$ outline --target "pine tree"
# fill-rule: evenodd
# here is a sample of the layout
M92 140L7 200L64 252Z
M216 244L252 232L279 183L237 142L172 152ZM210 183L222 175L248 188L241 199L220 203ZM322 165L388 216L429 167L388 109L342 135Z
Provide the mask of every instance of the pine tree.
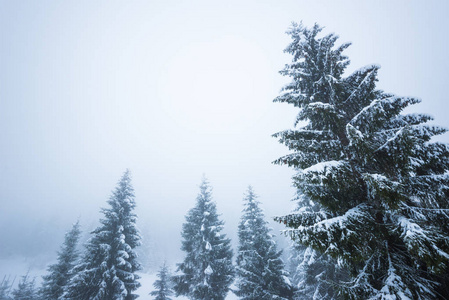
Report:
M137 217L133 211L135 207L134 192L128 170L126 171L119 182L108 202L111 207L101 210L105 217L100 220L101 225L92 232L93 236L87 243L85 253L79 265L75 267L76 274L70 282L64 294L62 299L128 300L135 299L139 296L132 293L141 285L138 281L139 277L135 272L141 268L137 260L137 256L134 249L140 244L140 236L136 224Z
M288 279L288 275L284 269L284 263L281 258L282 252L277 250L276 244L264 219L264 215L253 189L250 186L244 199L244 209L238 229L239 243L237 261L237 273L236 290L233 292L242 299L252 300L287 299L292 299L293 291Z
M340 268L335 260L329 256L313 249L294 242L290 249L291 255L289 260L291 264L290 268L291 280L292 284L296 290L294 297L295 300L306 300L339 299L332 283L347 277L345 270Z
M38 297L37 292L35 288L35 279L34 277L31 281L30 279L27 272L27 274L21 277L23 278L20 280L16 289L12 291L13 298L11 299L18 300L34 300L38 299Z
M295 300L306 300L337 299L337 295L333 283L342 280L347 280L348 276L347 271L344 267L339 265L335 259L312 248L304 245L293 240L290 250L290 273L293 285L296 289L295 294ZM299 214L303 215L319 213L321 209L319 205L306 197L302 194L297 194L296 198L292 200L297 201L298 205L293 214Z
M173 295L171 278L168 269L165 262L164 264L160 269L157 275L159 279L155 281L153 285L156 290L152 291L149 295L156 296L155 300L171 300L170 296Z
M232 252L229 239L225 235L220 233L223 228L224 222L219 219L216 209L216 205L212 200L210 188L206 180L203 179L197 199L195 207L190 210L186 217L186 223L183 224L182 234L183 240L181 249L186 252L186 256L183 262L178 265L178 271L182 273L173 277L174 283L174 289L177 296L184 295L191 299L216 300L224 299L229 290L229 286L233 281L234 269L232 263Z
M285 231L297 241L337 260L338 265L346 267L350 273L350 278L336 283L339 288L336 294L352 299L432 299L449 297L444 289L448 282L449 241L448 237L449 155L448 147L444 144L430 141L433 136L444 133L445 129L425 124L433 118L423 114L402 114L403 108L420 102L417 98L398 97L376 89L377 73L380 66L373 65L363 68L344 78L343 73L350 61L342 53L349 45L334 46L338 38L335 34L317 37L322 29L317 25L310 29L294 24L289 32L293 41L285 50L293 56L293 61L281 73L292 78L292 82L285 87L283 93L274 100L289 103L300 109L295 126L304 121L300 128L281 132L274 136L294 152L275 161L299 169L293 183L306 198L320 205L320 211L296 213L276 218L291 228Z
M79 221L75 223L70 231L66 233L64 242L58 254L58 259L57 263L49 266L47 270L50 274L43 276L42 286L39 292L40 296L44 299L51 300L57 300L63 293L65 287L73 276L73 268L75 267L79 254L77 247L81 232L80 229Z
M8 277L7 279L6 275L5 275L0 284L0 300L7 300L11 299L9 296L12 285L10 282L10 278Z

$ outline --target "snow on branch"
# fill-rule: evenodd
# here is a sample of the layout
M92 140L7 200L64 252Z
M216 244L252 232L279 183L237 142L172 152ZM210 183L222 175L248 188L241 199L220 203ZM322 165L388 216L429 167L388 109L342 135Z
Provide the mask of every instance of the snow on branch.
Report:
M316 184L322 184L323 180L327 177L333 174L340 168L347 164L343 160L339 161L331 160L333 161L326 161L317 163L307 168L302 170L298 175L304 178L309 182L313 182Z
M401 233L401 237L404 242L409 250L410 251L415 253L422 259L428 259L435 260L438 256L446 260L449 259L449 254L444 251L437 246L438 240L442 241L446 238L442 236L435 232L431 232L422 228L422 227L411 219L407 218L404 216L399 216L397 219L398 226Z
M406 284L398 273L392 262L390 255L388 253L388 263L389 265L386 279L384 279L384 284L382 288L378 294L370 299L371 300L411 300L413 296L412 295Z
M416 98L398 97L394 96L390 96L372 101L369 105L363 108L358 114L354 116L350 122L352 125L359 129L364 126L365 126L364 130L369 130L367 129L383 125L385 121L386 121L400 113L400 111L409 105L418 103L421 101Z
M372 64L359 69L349 76L348 79L351 79L351 81L356 78L363 78L359 84L358 85L344 102L345 103L349 103L353 101L353 99L359 99L362 92L366 90L366 86L370 84L375 80L378 69L380 69L380 65L378 65Z
M325 211L313 212L307 212L305 211L303 212L291 214L284 216L279 217L275 217L274 220L280 223L282 223L288 227L297 228L301 226L310 226L319 222L325 219L329 216Z
M322 173L327 174L328 171L333 168L337 168L343 164L345 162L341 161L328 161L324 162L318 163L310 167L303 170L302 172L305 173L314 172L318 173Z
M319 249L324 253L330 254L330 255L339 253L340 255L342 250L338 248L335 243L350 239L349 236L351 236L355 233L353 229L362 224L366 225L370 218L367 212L367 204L361 204L348 210L345 214L331 218L322 220L310 226L299 226L294 229L283 230L282 233L291 237L292 239L297 240L302 243Z
M376 174L364 173L362 176L367 185L368 189L368 195L369 199L373 200L379 197L383 198L383 202L387 201L390 204L397 204L403 199L402 192L402 184L399 182L390 179L385 176L380 174ZM386 202L382 204L387 204Z

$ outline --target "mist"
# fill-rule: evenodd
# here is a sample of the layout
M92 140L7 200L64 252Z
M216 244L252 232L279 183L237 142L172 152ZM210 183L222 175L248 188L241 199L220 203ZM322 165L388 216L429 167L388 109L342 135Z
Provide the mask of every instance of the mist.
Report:
M130 169L136 196L138 225L145 240L140 252L148 272L154 272L165 259L173 266L182 259L180 231L187 211L194 206L202 176L206 176L213 187L213 198L225 224L225 232L236 246L243 195L248 185L252 185L281 245L287 245L289 240L278 233L283 227L271 221L274 216L288 213L294 208L292 180L294 170L271 163L289 151L270 135L292 127L298 111L286 105L271 102L288 81L278 73L291 58L282 51L290 41L285 32L293 21L312 26L315 22L323 26L326 33L335 32L340 35L340 43L353 41L346 53L352 61L346 74L371 63L381 64L379 88L400 95L408 95L424 99L415 109L434 116L436 124L449 128L445 90L449 81L446 31L449 26L446 14L449 4L443 1L382 1L370 2L348 1L170 1L0 1L0 276L11 274L21 275L25 267L41 270L54 259L66 231L79 219L86 242L90 231L97 227L100 213L120 177L126 169ZM16 268L10 263L18 260L24 263ZM439 138L444 142L449 141L446 133Z

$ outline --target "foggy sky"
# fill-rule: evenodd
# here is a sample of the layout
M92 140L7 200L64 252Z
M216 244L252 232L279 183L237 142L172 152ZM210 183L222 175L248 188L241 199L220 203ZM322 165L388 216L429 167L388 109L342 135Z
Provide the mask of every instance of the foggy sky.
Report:
M0 0L0 242L0 257L6 257L17 252L27 255L53 247L56 252L65 232L79 217L84 230L97 227L100 207L105 207L109 195L126 168L131 169L141 230L148 233L156 247L172 259L179 254L181 224L187 211L194 205L202 174L210 180L218 210L226 222L225 232L236 242L237 223L241 212L243 194L249 184L253 185L268 218L289 212L294 205L290 200L294 194L290 179L293 172L284 166L275 166L270 162L289 151L272 137L273 133L292 127L297 111L291 106L271 102L288 80L277 73L292 59L282 51L290 41L285 32L292 21L303 21L307 27L316 22L325 27L324 32L340 34L340 43L350 41L354 44L345 52L352 61L346 74L371 63L381 64L378 87L398 95L414 96L424 100L412 110L432 114L438 125L449 127L446 90L448 81L447 36L449 3L445 1L177 1L16 1ZM449 141L447 133L439 140Z

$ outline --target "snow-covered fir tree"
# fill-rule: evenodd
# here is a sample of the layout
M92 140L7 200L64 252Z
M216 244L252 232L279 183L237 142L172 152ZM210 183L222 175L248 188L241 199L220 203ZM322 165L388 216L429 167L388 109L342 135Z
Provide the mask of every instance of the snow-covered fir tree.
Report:
M276 244L265 220L264 215L253 189L249 187L245 196L243 213L238 228L239 242L237 260L237 273L236 288L233 292L241 299L253 300L286 299L292 299L293 295L293 290L288 279L288 275L284 268L284 263L281 258L282 252L277 250Z
M301 300L337 299L336 291L332 283L337 281L344 280L348 278L347 270L338 264L337 260L309 246L306 246L296 241L292 241L290 249L290 256L289 260L290 266L290 275L291 281L296 290L294 300ZM297 196L293 199L298 205L294 212L296 214L312 214L320 211L320 206L306 197L298 191Z
M76 265L79 254L77 247L81 232L79 222L76 222L70 231L66 233L64 242L58 254L57 263L49 266L47 270L49 274L44 276L41 289L40 288L39 294L42 299L53 300L57 300L63 293L65 287L73 276L73 269Z
M76 274L71 280L63 295L63 299L127 300L138 298L133 292L141 285L138 281L139 277L135 272L140 269L135 249L140 243L140 235L136 226L137 217L134 211L135 205L134 192L128 170L126 171L108 201L109 207L101 210L105 217L100 220L101 225L92 232L93 236L87 243L85 253L79 265L75 267Z
M224 223L219 217L216 210L216 204L212 201L211 190L207 181L204 178L200 186L200 192L197 197L195 207L189 211L182 229L182 249L186 254L183 262L179 264L177 269L180 274L173 276L174 284L174 289L177 295L184 295L191 299L216 300L225 299L228 292L234 276L234 268L232 264L232 250L230 244L230 240L225 235L221 233Z
M35 278L31 279L29 277L28 272L26 275L22 276L22 277L18 284L17 288L12 291L12 299L17 300L34 300L38 299L37 291L35 287Z
M5 275L3 278L1 283L0 284L0 300L7 300L11 299L10 294L10 290L11 292L12 285L10 282L10 278Z
M311 30L295 23L289 31L292 41L285 51L293 55L293 62L281 72L293 80L275 100L292 104L300 109L295 125L304 121L299 128L281 132L274 135L293 152L277 160L278 164L286 164L299 170L293 182L304 196L320 205L320 211L314 212L293 213L276 219L291 228L285 231L297 241L337 260L339 266L345 266L350 271L350 278L336 283L338 288L336 294L352 299L449 299L447 291L449 272L448 204L449 188L449 151L445 144L430 141L433 136L444 133L444 129L426 124L432 118L424 114L403 114L403 109L420 101L415 98L396 96L376 89L378 65L369 65L344 78L343 73L350 61L342 53L350 44L335 46L338 37L334 34L318 37L322 29L316 25Z
M150 293L150 295L155 296L154 300L171 300L170 295L171 297L174 293L172 289L172 286L171 277L167 266L165 262L157 274L158 278L154 283L153 285L155 289L155 290Z
M291 282L295 289L294 300L302 300L339 299L332 283L347 277L347 274L338 265L335 259L327 255L298 243L294 242L291 246L290 252L291 254L289 259L290 265Z

